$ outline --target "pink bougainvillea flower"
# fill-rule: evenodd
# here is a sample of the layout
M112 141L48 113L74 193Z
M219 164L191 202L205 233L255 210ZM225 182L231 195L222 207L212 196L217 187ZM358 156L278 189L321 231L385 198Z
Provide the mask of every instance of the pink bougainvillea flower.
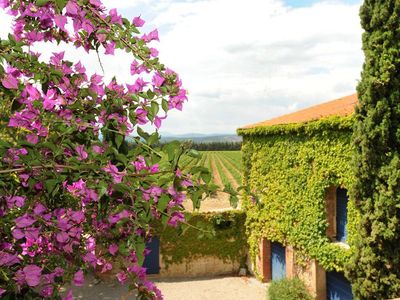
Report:
M45 298L50 298L52 296L53 292L54 289L52 285L47 285L43 287L40 293L41 296Z
M148 33L149 34L145 34L140 38L147 43L151 42L152 41L160 41L160 39L158 37L158 31L159 30L155 29L154 30Z
M19 228L24 228L30 226L36 222L36 218L35 220L32 216L25 214L24 215L15 219L16 226Z
M119 248L118 245L114 244L111 244L108 249L108 250L111 255L116 256L114 255L118 252Z
M98 260L94 253L88 253L83 256L83 260L93 267L94 269L97 265Z
M133 18L132 24L137 27L142 27L145 23L145 22L142 18L141 20L141 16L137 16Z
M140 280L144 280L146 276L146 268L136 265L132 265L134 266L129 266L127 269L128 272L135 273Z
M152 82L154 86L159 87L163 85L161 84L163 84L165 80L160 74L160 73L156 72L158 73L155 73L152 79Z
M188 187L193 186L193 182L191 180L187 179L186 179L182 181L181 184L183 187Z
M11 75L12 74L7 74L1 81L3 86L8 89L18 89L18 79Z
M146 35L146 37L145 41L148 42L155 40L155 41L159 41L159 39L158 30L156 29L150 32L150 33Z
M9 0L0 0L0 8L6 8L10 5Z
M141 125L147 124L148 122L147 116L148 114L146 110L142 108L138 108L136 111L136 116L137 122Z
M92 147L94 152L100 154L104 153L104 148L103 148L99 146L95 145Z
M67 294L61 299L63 300L74 300L73 294L71 290L69 290Z
M0 296L1 296L7 291L5 289L0 288Z
M11 266L15 264L19 263L20 259L18 258L18 254L10 254L6 252L0 251L0 266Z
M43 204L39 203L37 204L36 205L33 211L35 213L33 214L40 215L44 214L47 210L47 209Z
M25 91L29 94L30 100L34 101L39 99L41 95L39 91L34 87L30 84L27 84L25 87Z
M26 197L18 196L14 196L10 197L6 197L7 208L8 207L10 209L14 207L15 206L20 208L23 207L26 200Z
M172 213L170 219L168 220L168 224L173 227L176 227L178 224L178 222L181 222L185 220L184 214L176 211Z
M131 75L140 74L141 72L139 63L135 60L131 63L130 69Z
M27 265L27 266L23 268L23 271L25 276L25 280L28 285L32 287L38 286L40 283L42 269L39 267L35 265Z
M73 280L73 284L76 286L83 286L84 282L84 275L82 270L77 271L74 275Z
M86 31L89 35L90 34L94 31L94 27L92 23L88 20L84 20L84 22L82 24L82 29Z
M100 7L102 4L100 0L92 0L88 1L91 2L89 3L96 7Z
M121 183L123 178L126 174L126 171L122 172L119 172L117 167L110 162L109 163L105 168L104 166L103 170L110 174L113 178L114 183Z
M126 273L124 272L120 272L116 274L116 276L118 280L121 284L123 284L127 281L128 277Z
M75 149L78 155L77 159L81 161L82 160L84 160L88 158L88 154L84 149L84 145L78 145L80 146L76 146Z
M101 273L104 273L109 271L112 270L112 264L107 262L106 264L105 262L101 271Z
M75 1L70 0L70 2L69 0L66 6L66 10L68 14L73 15L77 15L78 13L79 8L77 4L76 5Z
M25 235L23 231L17 228L16 228L12 230L12 236L17 240L21 239L25 237Z
M34 145L38 143L39 139L38 135L31 133L33 134L27 134L26 137L27 141L32 144L34 144Z
M66 243L69 239L69 235L65 232L59 232L58 234L57 232L56 239L57 241L61 243Z
M159 164L155 164L150 167L150 171L151 173L155 173L159 172Z
M105 54L114 55L115 49L115 45L116 45L114 41L113 41L109 43L105 46Z
M122 25L122 17L117 13L117 9L113 8L114 9L111 9L109 13L110 17L110 21L115 24L119 24Z
M150 48L150 55L153 57L157 57L159 55L159 51L158 50L154 48Z
M67 25L67 18L65 16L61 15L55 15L54 18L55 23L61 30L66 31L65 28L66 23Z
M136 172L140 172L142 170L146 170L148 169L147 166L146 162L143 156L138 156L137 161L133 162L132 164L135 166Z

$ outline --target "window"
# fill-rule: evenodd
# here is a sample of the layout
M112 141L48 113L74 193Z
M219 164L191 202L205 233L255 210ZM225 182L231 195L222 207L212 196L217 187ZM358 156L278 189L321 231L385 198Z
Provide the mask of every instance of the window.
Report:
M333 241L346 242L347 236L347 213L348 197L347 190L343 188L337 188L332 186L326 190L326 210L328 226L327 229L327 236Z
M347 212L348 198L347 191L346 189L338 188L336 191L336 240L340 242L345 242L347 238Z

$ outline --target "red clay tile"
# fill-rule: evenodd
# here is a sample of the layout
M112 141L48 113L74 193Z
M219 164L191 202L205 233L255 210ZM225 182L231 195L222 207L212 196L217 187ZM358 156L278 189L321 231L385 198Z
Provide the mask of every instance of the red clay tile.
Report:
M267 126L287 124L300 123L320 119L331 116L347 116L353 113L358 102L357 94L355 94L344 97L307 108L299 111L261 122L253 124L248 125L241 128L251 128L263 126Z

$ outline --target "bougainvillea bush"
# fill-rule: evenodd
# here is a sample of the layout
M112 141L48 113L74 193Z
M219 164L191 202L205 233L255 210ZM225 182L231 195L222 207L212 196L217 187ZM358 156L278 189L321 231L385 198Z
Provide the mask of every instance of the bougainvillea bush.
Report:
M81 286L88 271L106 272L118 266L117 280L137 290L138 298L151 299L163 298L158 289L146 279L145 270L142 266L146 242L151 238L152 230L149 224L158 218L167 226L179 226L184 220L182 201L188 196L198 206L202 196L214 188L207 185L211 175L203 167L195 167L188 171L179 170L179 158L186 154L197 156L196 152L174 142L166 145L161 149L154 146L160 138L157 130L149 135L138 126L149 124L158 129L170 109L181 110L187 95L177 74L160 63L157 50L149 45L159 40L157 30L142 34L138 30L145 22L139 17L129 20L120 16L116 9L107 10L99 0L0 0L0 6L13 16L12 33L0 43L0 138L0 297L7 299L52 298L74 299L71 290L61 294L60 288L71 284ZM48 60L32 50L37 43L81 48L93 55L115 55L116 63L130 65L131 78L122 83L115 76L108 82L100 74L88 74L84 61L67 61L62 51L54 52ZM121 49L132 55L132 61L119 61L116 56ZM134 142L134 147L127 148L127 136Z

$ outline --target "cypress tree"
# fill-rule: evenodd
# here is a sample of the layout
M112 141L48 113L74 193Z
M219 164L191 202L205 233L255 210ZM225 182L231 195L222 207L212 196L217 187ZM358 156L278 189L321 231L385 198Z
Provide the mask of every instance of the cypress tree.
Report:
M355 159L355 169L356 179L352 194L357 203L357 207L361 216L359 235L355 243L355 254L351 263L348 267L347 273L353 284L353 292L358 299L386 299L400 296L400 161L399 157L400 147L400 0L366 0L360 10L361 23L364 30L363 37L363 48L365 55L365 60L360 82L357 89L360 102L356 114L356 121L354 135L354 141L356 150Z

